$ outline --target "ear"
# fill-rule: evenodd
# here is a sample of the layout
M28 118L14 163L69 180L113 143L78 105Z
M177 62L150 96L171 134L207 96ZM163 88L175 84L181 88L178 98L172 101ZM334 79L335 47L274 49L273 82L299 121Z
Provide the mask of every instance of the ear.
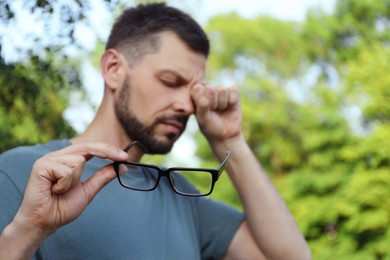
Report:
M114 90L120 87L123 83L126 77L126 70L128 66L122 54L114 49L109 49L104 52L101 58L100 62L102 75L105 82L105 86L110 89Z

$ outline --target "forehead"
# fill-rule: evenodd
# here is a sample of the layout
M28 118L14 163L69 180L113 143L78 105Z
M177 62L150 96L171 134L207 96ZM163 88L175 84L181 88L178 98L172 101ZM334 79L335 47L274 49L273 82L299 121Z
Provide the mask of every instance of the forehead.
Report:
M140 67L154 72L155 73L160 73L164 71L173 71L185 78L186 80L191 81L202 82L205 76L206 60L205 55L196 52L189 48L175 33L167 31L158 34L159 40L159 46L158 51L154 53L146 54L139 65Z

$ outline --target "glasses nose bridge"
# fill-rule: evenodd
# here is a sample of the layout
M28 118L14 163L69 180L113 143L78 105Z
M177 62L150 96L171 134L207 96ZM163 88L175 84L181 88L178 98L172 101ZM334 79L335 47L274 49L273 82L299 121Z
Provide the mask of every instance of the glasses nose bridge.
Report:
M166 169L159 169L159 171L160 175L165 177L169 177L169 175L171 171L172 170Z
M166 177L168 180L173 190L176 192L176 188L175 190L176 185L175 181L170 174L173 171L170 169L160 169L160 176Z

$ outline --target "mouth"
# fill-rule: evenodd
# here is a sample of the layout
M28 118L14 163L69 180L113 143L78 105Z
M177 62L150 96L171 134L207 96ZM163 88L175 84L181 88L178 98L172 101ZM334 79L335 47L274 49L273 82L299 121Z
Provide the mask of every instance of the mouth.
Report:
M177 121L171 120L166 120L159 123L163 124L168 131L177 135L181 134L184 128L184 125L181 123Z
M170 136L175 137L177 137L181 135L184 130L185 129L188 118L187 116L177 115L173 115L169 116L166 116L158 118L156 123L160 124L160 125L165 129L163 130L168 132Z

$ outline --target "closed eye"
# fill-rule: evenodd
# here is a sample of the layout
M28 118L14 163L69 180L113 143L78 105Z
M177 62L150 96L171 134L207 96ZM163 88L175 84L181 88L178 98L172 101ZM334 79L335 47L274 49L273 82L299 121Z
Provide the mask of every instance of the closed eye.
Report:
M162 80L162 82L165 86L170 87L177 87L180 86L176 83L178 82L167 81Z
M164 70L156 74L156 76L165 86L170 87L180 87L185 85L189 83L190 82L183 77L183 76L178 73L174 71L168 70Z

